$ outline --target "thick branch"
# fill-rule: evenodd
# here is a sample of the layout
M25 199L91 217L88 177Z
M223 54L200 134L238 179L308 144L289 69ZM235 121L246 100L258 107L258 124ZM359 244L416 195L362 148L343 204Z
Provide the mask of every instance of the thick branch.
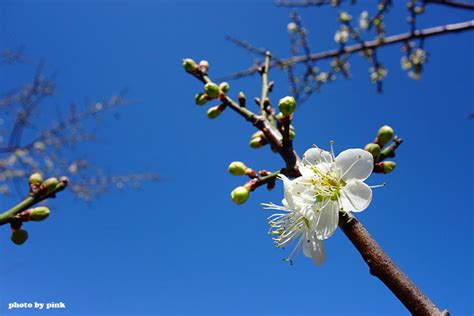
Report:
M425 0L426 3L443 5L448 6L455 8L463 9L474 10L474 4L472 3L462 2L447 0Z
M271 66L283 67L305 62L309 60L314 61L338 57L346 54L350 54L368 49L371 49L386 46L421 38L427 38L444 34L462 32L474 29L474 20L459 23L433 27L414 31L390 36L383 39L377 39L344 47L343 49L335 49L312 54L308 56L297 56L280 60L277 62L272 62ZM245 77L257 73L261 66L261 64L257 64L245 70L231 74L223 78L223 80L235 79Z
M423 316L427 315L434 316L448 316L450 312L439 310L435 304L402 272L388 256L360 222L354 217L340 212L339 219L339 226L360 253L369 267L371 274L381 280L397 297L410 312L414 315Z

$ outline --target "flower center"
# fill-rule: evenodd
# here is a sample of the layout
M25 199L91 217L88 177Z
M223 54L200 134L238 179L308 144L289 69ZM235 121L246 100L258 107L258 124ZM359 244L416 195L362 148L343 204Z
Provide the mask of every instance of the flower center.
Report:
M311 168L315 175L312 180L311 183L314 189L314 193L318 202L321 202L329 200L338 200L340 191L346 184L337 174L334 170L329 170L324 172L320 170L315 166L311 167Z

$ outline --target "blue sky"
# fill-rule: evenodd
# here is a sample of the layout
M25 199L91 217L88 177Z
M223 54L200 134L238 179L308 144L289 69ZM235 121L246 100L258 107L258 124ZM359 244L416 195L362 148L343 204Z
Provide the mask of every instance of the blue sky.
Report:
M242 181L225 173L229 162L239 159L258 169L276 170L282 162L266 148L254 151L246 144L254 129L228 111L214 121L207 120L204 109L194 106L193 96L202 86L181 70L181 58L209 59L213 78L249 66L255 57L223 40L227 33L266 47L281 57L289 54L286 26L290 10L274 7L270 1L4 1L0 3L0 48L26 47L28 57L48 60L58 71L56 104L106 96L126 86L131 98L139 100L139 105L123 109L120 121L109 120L99 134L101 142L82 147L76 154L85 155L111 172L152 171L161 174L162 180L144 184L140 191L112 192L87 205L64 193L54 204L53 215L44 223L27 226L31 237L22 248L10 244L8 228L0 231L0 247L3 257L0 263L0 313L7 315L36 315L39 311L7 311L7 303L64 301L68 309L47 312L55 315L404 315L405 309L380 281L370 276L359 254L340 230L327 243L327 262L319 268L301 255L291 267L281 260L287 253L274 248L267 233L266 214L258 203L281 200L281 185L271 192L259 190L242 206L231 204L229 192ZM473 121L466 118L473 105L473 36L466 33L427 40L429 59L422 81L411 81L400 68L399 46L381 50L380 57L389 70L383 95L376 94L368 78L366 61L353 59L353 79L330 84L299 109L295 118L296 136L295 147L301 153L314 143L324 147L334 139L336 152L367 144L381 125L390 124L405 141L398 152L396 172L387 176L374 175L367 181L372 184L387 182L387 186L376 191L371 206L358 217L392 258L435 303L457 315L472 314L472 187ZM337 11L330 8L302 10L303 20L310 30L311 47L316 51L335 47L332 41ZM430 7L420 26L463 21L473 17L465 12ZM243 89L250 98L260 93L260 78L254 77L231 82L231 96ZM387 20L389 35L406 29L403 7L399 5ZM286 95L287 81L282 73L275 71L270 75L276 82L273 100ZM15 201L1 201L3 208Z

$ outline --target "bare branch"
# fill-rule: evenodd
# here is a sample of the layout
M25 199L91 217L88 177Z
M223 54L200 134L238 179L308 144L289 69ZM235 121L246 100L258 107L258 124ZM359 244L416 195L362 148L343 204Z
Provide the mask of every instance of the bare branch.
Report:
M299 63L303 63L309 60L315 61L338 57L347 54L351 54L368 49L373 49L417 39L423 39L427 38L451 33L455 33L467 31L474 29L474 20L470 20L462 22L433 27L420 30L416 30L413 32L408 32L390 36L383 39L378 38L370 41L367 41L362 44L356 44L344 47L344 49L338 49L323 51L318 53L314 53L308 56L297 56L281 60L278 62L272 62L271 67L278 67L291 66ZM245 70L231 74L222 78L222 80L228 80L240 78L255 74L261 66L261 64L257 64Z

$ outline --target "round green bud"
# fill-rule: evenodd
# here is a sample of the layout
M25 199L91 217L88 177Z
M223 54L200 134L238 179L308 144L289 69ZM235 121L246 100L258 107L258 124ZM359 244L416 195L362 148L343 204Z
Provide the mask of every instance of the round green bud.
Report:
M383 170L385 174L387 174L391 172L395 169L396 165L396 163L392 161L384 161L383 164Z
M377 141L380 146L380 147L384 147L393 137L394 135L394 131L390 126L386 125L380 128L377 135Z
M29 219L31 221L42 221L48 217L49 217L50 211L47 207L37 207L30 210Z
M201 106L205 104L209 101L207 94L203 93L199 93L195 95L195 102L196 104Z
M285 115L289 115L293 113L296 107L296 102L293 96L288 96L279 100L279 104L278 104L280 112L284 114Z
M43 182L43 178L41 174L39 173L33 173L29 178L29 184L32 185L39 185Z
M224 92L225 92L229 91L230 87L229 83L225 82L223 82L219 85L219 89Z
M231 198L234 203L239 204L243 204L248 199L250 192L247 188L243 186L240 186L236 188L231 192Z
M215 83L209 82L204 86L206 94L211 98L217 98L219 95L219 88Z
M22 245L28 238L28 234L26 230L20 229L16 229L18 230L12 230L11 235L11 240L14 244L18 245Z
M45 180L42 184L43 188L47 191L45 192L50 192L54 190L59 183L58 179L53 177Z
M195 69L196 71L197 66L194 60L189 58L185 58L187 59L184 59L182 65L185 70L190 73L194 73Z
M228 168L229 173L235 176L241 176L246 174L246 170L247 168L245 164L239 161L235 161L231 163Z
M215 106L208 109L207 114L208 118L213 119L217 118L222 112L220 106Z
M375 160L377 160L381 153L381 149L379 145L374 143L370 143L366 145L364 149L368 152L371 153Z
M264 144L263 139L264 138L258 137L254 137L253 139L252 137L249 143L250 147L255 149L263 147Z

